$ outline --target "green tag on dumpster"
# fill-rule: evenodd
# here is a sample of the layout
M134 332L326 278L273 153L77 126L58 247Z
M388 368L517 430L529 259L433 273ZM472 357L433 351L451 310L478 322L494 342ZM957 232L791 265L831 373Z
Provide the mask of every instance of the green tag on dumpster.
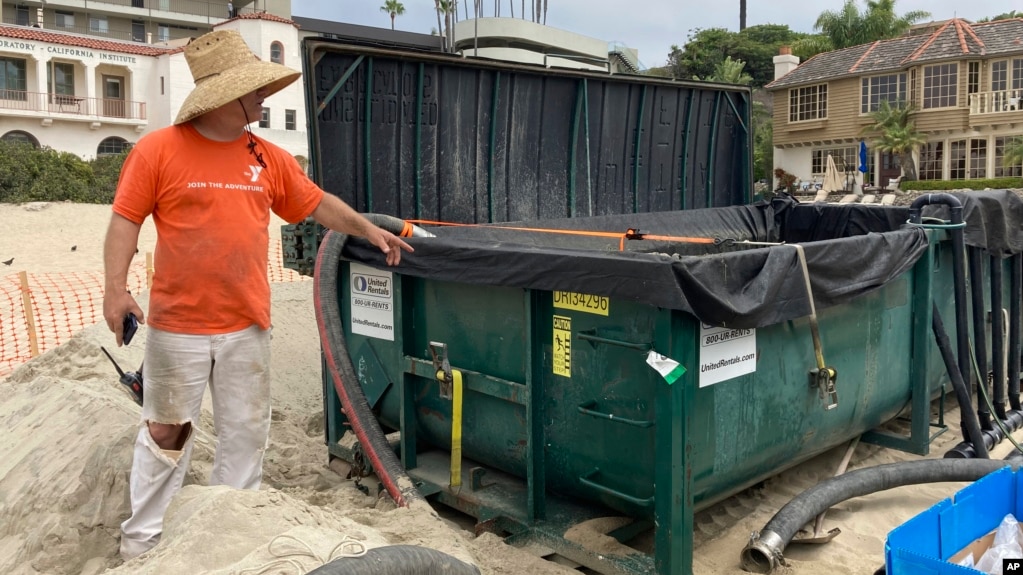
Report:
M670 386L686 372L686 368L677 362L652 350L650 350L647 356L646 362L658 372Z

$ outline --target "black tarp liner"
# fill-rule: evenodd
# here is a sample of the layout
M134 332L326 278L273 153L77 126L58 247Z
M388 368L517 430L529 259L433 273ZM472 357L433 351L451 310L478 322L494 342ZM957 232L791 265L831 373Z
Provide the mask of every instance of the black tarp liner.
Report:
M1006 257L1023 252L1023 201L1016 193L1006 190L984 190L986 191L954 192L949 194L958 198L963 205L963 219L966 223L965 234L965 242L968 246L980 248L995 256ZM924 217L935 217L945 220L949 219L949 209L944 206L930 206L923 209L922 213Z
M802 268L794 245L757 247L665 241L626 241L626 251L619 251L619 235L631 228L662 236L801 243L805 251L815 305L820 309L842 304L885 285L910 269L929 246L923 229L905 225L908 208L807 204L783 197L753 205L682 211L565 219L503 225L429 228L438 237L409 239L416 252L403 255L401 264L392 271L405 275L459 283L580 292L640 302L659 307L682 310L711 325L748 328L761 327L808 315L810 310ZM1020 242L1019 198L994 193L964 197L968 222L978 221L984 231L970 230L966 235L986 245L1019 246ZM382 253L361 239L347 243L343 256L385 269ZM615 237L600 237L511 229L515 227L614 233Z

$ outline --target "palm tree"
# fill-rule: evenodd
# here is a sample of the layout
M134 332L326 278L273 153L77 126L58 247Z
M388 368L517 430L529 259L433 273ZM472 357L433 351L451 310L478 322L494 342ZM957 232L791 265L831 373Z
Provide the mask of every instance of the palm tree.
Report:
M899 36L908 31L913 24L932 16L929 12L917 10L911 11L901 16L895 14L895 0L867 0L867 8L861 13L857 6L856 0L846 0L840 11L825 11L820 14L814 26L820 33L798 41L792 45L797 55L805 59L818 53L850 47Z
M1003 155L1002 159L1003 167L1009 167L1021 164L1023 164L1023 136L1018 136L1007 142L1003 150Z
M442 49L449 52L453 51L453 41L451 37L457 10L457 0L435 0L435 8L437 12L438 24L439 28L442 32ZM442 14L443 16L443 24L442 21Z
M446 51L446 38L444 32L444 28L442 24L441 17L442 11L441 0L435 0L435 10L437 14L438 34L440 37L440 42L442 51Z
M733 84L750 85L753 81L753 77L744 71L746 63L741 60L734 60L728 55L724 60L718 63L712 75L701 79L707 81ZM694 80L701 80L699 76L694 76Z
M926 136L915 128L915 124L912 120L912 115L915 110L913 106L900 102L893 105L887 100L881 100L877 110L870 113L873 123L863 129L863 133L870 133L879 134L879 138L872 143L877 150L895 155L901 168L904 179L909 180L917 180L917 175L913 155L917 148L927 142Z
M895 0L867 0L867 9L863 16L864 26L864 33L867 39L863 43L900 36L909 31L913 24L931 17L931 13L921 10L915 10L907 12L900 17L895 14Z
M747 6L747 0L740 0L740 18L739 31L741 32L746 29Z
M386 0L383 6L381 6L380 11L389 13L391 21L392 29L393 31L395 28L395 21L396 17L405 14L405 8L399 0Z

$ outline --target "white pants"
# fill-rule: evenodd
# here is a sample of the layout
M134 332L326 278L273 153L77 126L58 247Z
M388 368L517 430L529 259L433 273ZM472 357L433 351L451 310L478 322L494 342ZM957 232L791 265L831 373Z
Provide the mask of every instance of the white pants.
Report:
M147 551L158 543L163 527L163 517L172 498L181 488L188 469L195 431L190 432L181 451L162 450L149 433L148 423L197 425L207 383L212 396L217 447L210 483L244 489L258 489L261 483L263 459L270 429L270 331L253 326L237 332L210 336L185 335L149 328L143 369L144 399L140 429L135 443L130 482L131 517L122 524L121 555L126 561Z

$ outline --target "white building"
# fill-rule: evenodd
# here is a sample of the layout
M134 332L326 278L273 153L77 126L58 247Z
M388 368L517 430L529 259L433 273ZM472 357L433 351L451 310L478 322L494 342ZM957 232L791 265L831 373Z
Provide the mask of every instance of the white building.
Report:
M191 39L214 29L236 29L260 58L302 70L300 39L313 35L352 41L362 37L373 44L441 50L440 37L291 16L291 0L0 0L0 139L18 139L78 155L84 159L121 151L146 133L170 125L194 83L181 49ZM454 31L455 48L470 57L480 46L479 56L558 66L631 71L638 61L634 50L513 18L483 18L459 22ZM252 130L296 156L308 157L307 125L304 86L301 80L267 99L258 125Z
M87 160L104 153L117 153L146 133L170 125L193 84L181 47L191 38L214 29L237 29L259 57L301 69L298 25L289 19L290 2L233 1L238 16L228 19L227 2L183 0L51 0L42 2L0 0L0 139L19 139L75 154ZM299 81L266 100L260 121L254 131L295 155L307 156L306 122L303 86ZM283 15L260 11L265 6L285 10Z

